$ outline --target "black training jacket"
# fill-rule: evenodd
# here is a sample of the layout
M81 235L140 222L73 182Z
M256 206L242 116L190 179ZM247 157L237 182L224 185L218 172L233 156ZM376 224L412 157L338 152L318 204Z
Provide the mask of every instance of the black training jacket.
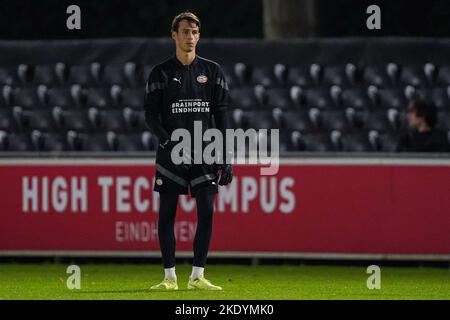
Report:
M225 129L229 128L229 122L227 112L229 101L229 92L226 80L220 67L217 63L197 55L190 65L183 65L175 56L155 66L150 73L146 86L145 99L145 121L151 131L159 137L159 142L162 143L169 139L172 131L178 128L188 129L193 137L194 120L202 121L202 131L214 127L218 128L224 134Z

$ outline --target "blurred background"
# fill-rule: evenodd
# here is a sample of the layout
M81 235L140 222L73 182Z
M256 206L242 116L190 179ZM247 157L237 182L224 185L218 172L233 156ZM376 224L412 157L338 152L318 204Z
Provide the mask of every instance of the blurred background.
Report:
M281 168L275 177L262 177L253 166L236 166L234 185L221 189L211 258L285 259L359 259L448 262L450 255L449 149L450 129L450 2L445 0L415 1L288 0L212 1L118 1L66 0L28 1L1 0L0 7L0 164L2 203L0 233L0 254L5 257L160 257L156 231L157 196L151 191L154 171L153 161L158 142L144 122L144 88L151 68L175 52L169 31L173 16L190 9L200 17L202 25L198 54L221 63L230 87L230 112L235 128L280 129ZM178 232L182 257L190 257L195 226L191 198L181 202ZM81 30L68 30L66 8L75 3L81 8ZM369 30L366 26L368 6L374 4L381 8L381 30ZM111 194L107 200L97 181L102 176L111 177ZM121 201L130 203L125 215L115 204ZM257 135L258 141L270 140L270 132Z
M448 37L450 32L448 25L450 17L450 4L444 0L417 1L397 0L360 1L342 0L331 1L321 0L282 0L216 1L153 1L133 0L125 2L120 0L100 1L81 0L74 2L64 0L30 1L3 0L0 4L2 18L0 22L0 39L54 39L120 37L168 37L172 18L181 11L192 10L200 16L203 25L202 36L212 38L267 38L305 37L404 36L429 37ZM66 16L62 14L70 4L78 4L83 10L83 21L82 30L69 32L65 27ZM382 29L372 31L365 28L366 8L374 3L382 8Z

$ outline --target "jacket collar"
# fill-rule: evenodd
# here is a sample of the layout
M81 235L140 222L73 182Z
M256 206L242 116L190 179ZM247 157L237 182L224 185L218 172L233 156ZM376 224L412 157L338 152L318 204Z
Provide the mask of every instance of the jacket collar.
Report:
M178 59L175 54L174 56L173 54L173 59L176 65L183 68L188 68L197 64L199 59L198 60L198 56L196 53L196 57L195 55L194 59L190 65L183 65Z

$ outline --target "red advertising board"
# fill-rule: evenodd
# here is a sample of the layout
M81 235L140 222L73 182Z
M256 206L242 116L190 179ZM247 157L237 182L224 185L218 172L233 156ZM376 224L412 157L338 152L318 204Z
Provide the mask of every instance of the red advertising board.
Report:
M258 253L299 254L303 253L328 254L431 255L448 257L450 253L450 164L444 162L403 161L365 159L341 160L296 160L282 162L276 176L262 176L258 165L235 165L233 184L221 188L215 203L214 226L211 253L229 252L252 255ZM155 168L151 160L49 160L23 161L5 160L0 163L1 195L0 252L38 252L42 251L83 252L126 252L159 253L157 230L158 194L152 191ZM195 199L182 195L179 202L175 230L178 251L191 252L196 220Z

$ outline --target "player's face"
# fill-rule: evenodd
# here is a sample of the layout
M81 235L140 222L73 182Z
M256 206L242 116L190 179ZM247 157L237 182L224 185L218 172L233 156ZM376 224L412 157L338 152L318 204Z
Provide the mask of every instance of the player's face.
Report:
M178 48L185 52L192 52L195 48L200 37L199 29L196 24L187 20L183 20L179 22L179 27L177 32L172 32L172 37L175 41L177 48Z

